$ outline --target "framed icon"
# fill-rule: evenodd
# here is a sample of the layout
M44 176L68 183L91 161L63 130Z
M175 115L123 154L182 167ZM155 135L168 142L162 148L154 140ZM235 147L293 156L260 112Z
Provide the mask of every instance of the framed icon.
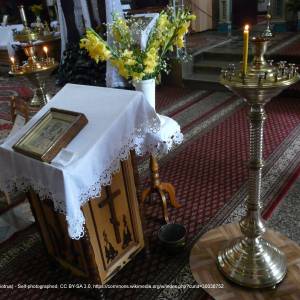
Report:
M40 120L23 135L13 147L14 150L28 156L50 163L55 156L59 153L61 149L67 146L71 141L82 129L88 122L88 121L84 114L55 108L51 108Z

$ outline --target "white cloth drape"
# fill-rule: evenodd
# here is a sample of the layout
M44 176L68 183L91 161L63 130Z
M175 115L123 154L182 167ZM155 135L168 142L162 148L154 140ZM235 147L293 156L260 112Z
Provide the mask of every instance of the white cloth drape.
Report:
M179 126L176 122L168 118L164 120L159 117L149 103L145 100L141 92L68 84L21 129L14 135L6 140L0 147L0 190L10 192L15 186L19 189L25 189L31 186L42 198L51 198L56 210L65 214L68 225L69 234L71 238L78 239L83 236L84 217L80 208L91 198L98 196L101 192L101 187L110 184L112 175L120 168L120 161L127 158L130 150L136 149L139 155L148 152L157 154L159 150L168 151L173 143L180 143L182 139ZM44 163L13 151L12 147L29 128L31 128L51 107L81 112L88 118L88 123L76 137L53 160L51 164ZM164 124L161 126L160 118Z
M106 79L106 86L109 87L125 87L126 85L126 81L119 74L116 68L115 68L110 64L112 63L107 62ZM112 0L110 1L106 1L106 22L107 24L111 24L113 20L113 14L118 14L122 17L124 16L120 0ZM109 32L107 34L107 40L110 45L113 41L113 38Z
M0 26L0 49L5 50L7 49L8 53L9 56L13 56L15 55L15 51L13 47L13 44L17 44L19 43L15 43L13 37L13 30L17 30L18 31L23 30L24 26L21 24L14 24L16 25Z
M67 38L67 29L65 19L62 8L61 4L62 3L60 2L64 0L57 0L58 14L59 22L60 26L61 40L61 58L63 58L63 52L64 52L66 48Z

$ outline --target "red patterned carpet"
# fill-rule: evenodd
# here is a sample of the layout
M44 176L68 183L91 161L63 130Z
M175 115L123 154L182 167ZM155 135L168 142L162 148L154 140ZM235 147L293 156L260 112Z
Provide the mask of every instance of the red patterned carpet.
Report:
M283 47L279 49L279 50L272 54L270 58L274 59L277 61L281 61L279 60L295 63L299 65L300 63L300 55L299 57L300 49L300 35L295 33L294 34L293 39L290 43L284 44L283 43Z
M297 57L299 61L300 41L300 35L295 41L289 44L285 47L281 49L280 49L278 53L275 54L284 56L282 55L293 57Z
M185 252L175 257L167 256L157 242L156 233L161 224L161 209L157 203L147 204L146 214L147 218L146 235L150 243L151 256L145 257L142 252L112 280L110 284L157 284L194 282L187 268L189 252L195 240L209 229L233 218L238 218L243 209L242 203L246 195L247 180L248 136L247 110L244 104L230 93L193 91L178 89L172 89L158 95L158 106L163 113L170 115L181 124L185 137L185 143L160 160L161 174L163 180L171 182L175 185L178 199L183 206L179 209L169 209L171 219L186 226L188 233L188 242ZM300 164L300 103L298 99L288 98L279 98L267 105L268 118L266 124L264 157L266 161L263 192L264 213L268 216L294 178ZM36 229L32 227L3 245L0 250L0 284L51 284L70 283L77 280L59 268L50 265ZM62 289L16 289L1 290L0 299L99 299L98 291ZM169 293L167 289L163 290L114 289L105 291L107 299L189 299L207 297L200 291L177 291L180 295ZM145 179L147 162L141 160L140 169Z

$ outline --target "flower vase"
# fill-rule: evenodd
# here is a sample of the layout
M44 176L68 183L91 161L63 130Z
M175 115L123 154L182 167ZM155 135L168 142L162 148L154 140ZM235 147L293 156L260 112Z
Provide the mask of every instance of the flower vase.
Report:
M134 86L136 91L141 91L144 95L145 98L148 102L154 109L155 111L155 86L156 84L155 79L149 79L147 80L134 81L133 83L133 87Z

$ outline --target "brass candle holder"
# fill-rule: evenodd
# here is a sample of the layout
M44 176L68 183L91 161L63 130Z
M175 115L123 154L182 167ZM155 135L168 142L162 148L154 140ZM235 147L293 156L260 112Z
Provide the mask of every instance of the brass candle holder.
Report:
M47 59L37 59L36 57L34 61L29 61L21 66L17 64L12 64L10 69L9 74L15 76L25 76L30 82L34 87L34 93L33 97L30 102L30 106L43 106L49 102L50 97L45 91L45 80L51 73L54 70L58 67L58 63L52 58L48 57Z
M232 65L227 70L222 70L221 83L236 94L243 98L249 106L250 138L249 185L247 204L247 214L240 222L241 233L245 236L240 239L232 241L231 245L220 251L217 257L217 265L219 269L227 278L236 283L243 286L253 288L258 288L273 287L282 281L286 274L287 268L285 255L269 241L264 239L263 235L266 231L266 227L260 213L261 207L261 191L263 160L263 127L266 117L265 104L282 91L299 80L298 68L293 64L288 64L282 61L275 65L273 61L266 61L264 57L271 36L264 34L262 36L253 38L252 41L254 53L254 59L246 74L237 69Z
M46 27L46 30L41 31L41 28L32 29L28 27L24 6L21 5L19 8L22 21L24 29L20 31L14 31L13 34L14 40L20 42L27 57L27 61L21 65L16 64L15 59L11 57L12 64L10 69L9 74L15 76L24 76L29 79L29 80L34 87L34 95L30 102L30 106L43 106L50 100L50 96L45 92L45 80L49 75L54 70L58 67L58 63L56 62L54 58L48 57L48 49L43 51L46 53L46 58L38 58L36 55L36 45L33 43L38 40L47 41L54 37L54 33L50 31L48 27Z

